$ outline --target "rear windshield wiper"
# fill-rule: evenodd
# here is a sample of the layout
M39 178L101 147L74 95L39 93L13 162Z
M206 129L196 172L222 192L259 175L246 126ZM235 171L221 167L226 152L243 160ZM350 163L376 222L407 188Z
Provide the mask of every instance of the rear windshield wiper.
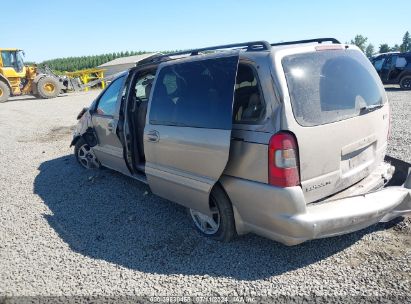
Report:
M383 104L372 104L374 105L370 105L365 107L361 107L360 110L360 115L361 115L374 111L383 107L385 105Z

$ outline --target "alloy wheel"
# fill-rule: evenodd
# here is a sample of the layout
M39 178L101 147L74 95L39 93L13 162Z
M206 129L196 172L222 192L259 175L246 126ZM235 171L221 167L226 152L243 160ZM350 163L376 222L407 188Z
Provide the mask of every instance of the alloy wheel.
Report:
M194 222L194 223L199 230L205 234L210 235L216 234L220 227L221 215L215 203L211 208L211 216L206 215L198 211L191 209L190 210L190 214Z
M78 150L77 156L79 161L82 166L88 169L94 168L98 168L99 167L99 163L94 153L88 144L83 144Z
M404 80L402 86L403 84L403 88L410 89L411 87L411 78L408 78Z

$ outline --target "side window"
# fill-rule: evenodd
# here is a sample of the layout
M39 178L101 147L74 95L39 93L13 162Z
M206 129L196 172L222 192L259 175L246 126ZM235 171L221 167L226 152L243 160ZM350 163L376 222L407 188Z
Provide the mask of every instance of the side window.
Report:
M407 65L407 61L406 61L405 57L398 57L397 61L396 62L396 67L399 68L403 68Z
M390 69L391 67L392 69L396 67L396 64L398 57L399 56L396 55L392 56L391 65Z
M141 100L148 100L149 98L150 93L152 84L153 81L155 76L152 74L148 74L138 79L135 86L135 93L137 98Z
M125 76L124 76L117 79L112 83L110 85L104 93L99 99L96 112L101 115L106 115L110 116L114 115L116 108L116 104Z
M374 66L377 71L381 71L384 61L384 58L380 58L382 59L379 59L375 61L374 62Z
M235 80L238 62L238 56L231 56L222 58L202 60L168 65L162 68L158 75L153 94L149 119L151 124L159 124L164 125L219 129L231 129L232 119L232 109Z
M238 70L236 81L235 90L233 123L255 123L259 121L264 114L265 107L256 71L252 66L244 64L240 64Z
M383 66L385 69L389 69L391 67L392 63L392 58L390 55L384 62Z

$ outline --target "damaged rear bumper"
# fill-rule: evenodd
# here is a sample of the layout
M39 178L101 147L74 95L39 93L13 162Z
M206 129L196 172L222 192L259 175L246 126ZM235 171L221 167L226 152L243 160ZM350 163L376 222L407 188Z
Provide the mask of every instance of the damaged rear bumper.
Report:
M411 212L411 190L401 187L388 187L379 191L357 196L340 199L333 201L329 201L323 204L315 204L307 206L306 213L289 217L290 239L290 243L299 243L304 240L328 237L347 233L359 230L379 222L385 222L393 219L397 217Z
M411 172L402 186L390 186L377 191L354 195L341 198L337 196L317 203L307 204L300 187L280 188L230 177L225 177L222 181L223 185L232 201L235 217L237 230L241 233L253 232L288 245L295 245L308 240L334 236L348 233L359 230L379 222L385 222L406 214L411 214Z

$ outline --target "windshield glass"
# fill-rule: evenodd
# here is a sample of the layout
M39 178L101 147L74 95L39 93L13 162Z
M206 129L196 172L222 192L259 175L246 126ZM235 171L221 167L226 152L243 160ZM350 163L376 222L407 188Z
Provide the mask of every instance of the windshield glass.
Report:
M350 118L361 114L363 109L370 106L379 105L385 102L383 86L373 66L363 54L355 50L335 50L333 51L320 51L287 56L283 58L282 63L287 81L294 115L298 123L303 126L312 126L330 123Z
M15 52L9 51L2 51L1 53L3 65L5 67L13 67L13 62L15 62Z
M2 51L1 54L3 65L5 67L10 67L14 68L17 72L21 72L23 69L24 65L23 56L23 52L21 51Z

